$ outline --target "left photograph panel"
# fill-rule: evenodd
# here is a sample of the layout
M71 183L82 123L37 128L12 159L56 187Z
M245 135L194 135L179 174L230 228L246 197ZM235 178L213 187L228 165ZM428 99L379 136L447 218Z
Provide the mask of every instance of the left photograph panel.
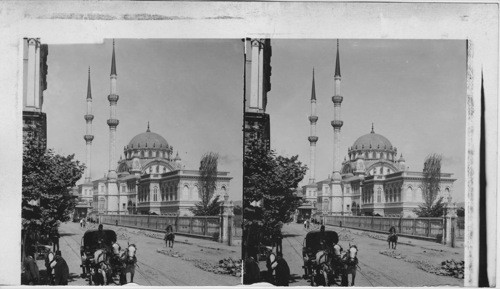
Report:
M122 285L130 283L147 286L228 286L241 284L242 163L243 81L244 46L240 39L106 39L97 44L45 45L41 38L26 38L22 40L23 165L22 178L21 285Z

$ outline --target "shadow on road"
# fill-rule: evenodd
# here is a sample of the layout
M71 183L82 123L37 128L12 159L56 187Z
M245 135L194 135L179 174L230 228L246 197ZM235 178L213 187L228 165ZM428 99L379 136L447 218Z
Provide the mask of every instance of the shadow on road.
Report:
M289 237L293 237L304 236L301 234L283 234L283 236L284 238Z
M62 233L61 232L60 237L68 236L72 236L77 234L74 233Z
M303 279L302 276L295 274L291 274L290 277L289 281L290 285L292 283L297 283L298 281Z

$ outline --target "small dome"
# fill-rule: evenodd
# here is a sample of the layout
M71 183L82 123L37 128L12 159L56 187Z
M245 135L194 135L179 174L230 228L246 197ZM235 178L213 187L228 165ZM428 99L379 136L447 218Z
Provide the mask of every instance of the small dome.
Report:
M381 135L376 133L372 130L371 133L366 134L358 138L354 143L352 147L355 149L360 149L364 150L369 149L383 149L387 150L392 149L392 145L390 141L385 137Z
M148 131L145 132L137 135L129 142L128 148L135 148L133 149L142 148L159 148L164 149L168 148L168 143L165 138L164 139L161 135L152 132L148 130Z

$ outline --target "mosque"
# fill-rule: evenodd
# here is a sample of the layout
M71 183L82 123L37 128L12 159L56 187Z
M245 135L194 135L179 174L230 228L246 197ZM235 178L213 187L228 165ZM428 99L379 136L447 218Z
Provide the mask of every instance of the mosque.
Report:
M340 113L343 97L340 93L341 76L340 67L339 44L337 39L337 48L334 81L334 95L332 99L334 106L334 118L331 122L333 129L333 170L332 175L322 181L316 181L315 176L316 144L319 138L316 134L316 124L319 118L316 114L316 98L314 76L313 70L312 90L311 95L310 134L308 138L310 146L309 184L302 187L302 191L304 203L298 210L299 215L307 218L315 214L338 215L372 215L406 217L416 217L413 210L424 202L422 188L423 173L408 171L402 153L398 156L397 148L384 136L375 132L373 125L370 132L359 137L348 149L347 155L341 163L340 158L340 135L343 122L340 118ZM451 173L441 173L441 178L438 198L443 197L444 202L451 202L454 180Z
M86 133L84 137L86 144L86 162L85 181L78 186L80 198L88 203L92 209L92 214L141 214L176 215L187 216L192 215L190 209L197 203L201 201L200 176L200 170L187 170L178 154L173 155L173 148L164 137L151 131L148 123L146 131L138 134L123 148L123 156L116 162L116 132L119 121L116 117L116 108L119 97L116 90L117 80L115 53L115 45L113 40L113 47L110 79L111 89L108 99L110 103L110 117L107 121L109 128L109 170L107 175L102 178L95 180L91 180L91 151L93 138L92 131L92 100L90 76L90 68L88 73L87 106L87 113L84 117L86 121ZM217 172L216 187L212 198L227 196L231 178L228 172Z

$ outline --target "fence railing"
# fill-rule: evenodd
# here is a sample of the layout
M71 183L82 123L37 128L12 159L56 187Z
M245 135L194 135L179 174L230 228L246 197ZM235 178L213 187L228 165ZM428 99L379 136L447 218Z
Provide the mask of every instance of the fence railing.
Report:
M220 216L196 216L192 217L184 216L166 216L144 215L101 215L101 223L107 224L127 226L132 227L146 229L165 230L168 225L172 225L175 232L188 234L198 236L209 237L215 240L219 239L220 229Z
M241 239L243 233L242 232L242 228L243 216L241 215L234 215L233 218L233 223L232 232L233 237L236 237L237 239Z
M330 225L361 229L384 232L388 232L391 227L394 226L399 234L432 238L436 238L439 235L443 236L444 227L443 218L403 218L393 217L347 216L325 216L325 224Z

